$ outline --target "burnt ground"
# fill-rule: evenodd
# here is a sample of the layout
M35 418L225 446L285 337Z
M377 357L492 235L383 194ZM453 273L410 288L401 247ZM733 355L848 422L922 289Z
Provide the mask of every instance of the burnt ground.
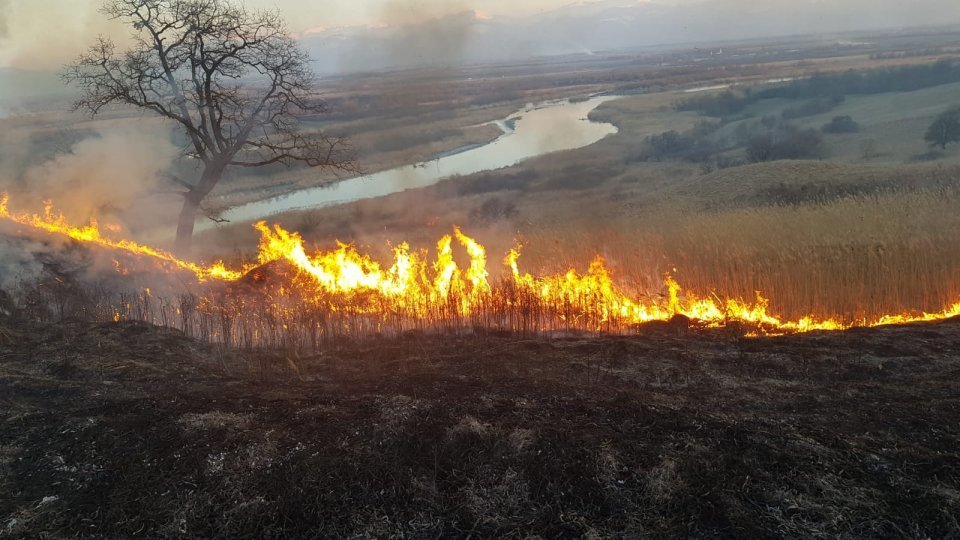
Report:
M75 321L43 326L0 320L0 537L208 537L231 538L322 537L780 537L960 537L960 322L751 340L716 332L653 328L633 337L545 339L416 337L333 346L309 359L221 350L142 323L94 324Z

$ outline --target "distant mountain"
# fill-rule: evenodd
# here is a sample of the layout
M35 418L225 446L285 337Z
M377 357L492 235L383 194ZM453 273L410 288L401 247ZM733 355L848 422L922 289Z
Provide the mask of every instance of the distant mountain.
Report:
M630 48L779 36L954 23L960 22L960 10L956 9L955 0L915 0L909 3L898 0L690 0L683 2L672 0L601 0L574 3L544 13L522 18L482 18L470 11L412 25L375 28L343 28L305 35L303 41L323 72L347 72L428 65L448 65L578 53L589 53Z

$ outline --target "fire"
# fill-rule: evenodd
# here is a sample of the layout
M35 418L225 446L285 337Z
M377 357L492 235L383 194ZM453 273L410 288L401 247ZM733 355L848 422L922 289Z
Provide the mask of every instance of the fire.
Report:
M387 267L349 245L340 243L331 251L310 251L299 234L261 221L255 225L261 236L257 258L260 267L280 261L296 269L298 278L282 285L281 290L297 290L297 297L333 312L348 312L385 320L389 317L438 322L451 318L470 318L477 324L513 328L522 320L539 329L571 328L593 331L624 328L641 323L670 320L682 316L705 326L719 327L735 322L755 329L756 333L776 334L841 330L856 326L874 326L940 320L960 315L960 301L936 313L882 315L873 320L850 321L804 317L797 320L784 320L770 311L770 302L758 292L754 300L724 299L716 295L701 296L685 291L671 275L664 276L665 296L654 300L634 299L617 286L602 257L595 258L584 274L573 269L558 275L533 275L519 269L520 248L510 250L503 261L506 271L502 279L491 281L486 248L458 228L438 241L432 261L426 250L414 251L405 242L393 248L393 262ZM171 253L123 239L111 239L94 220L83 226L72 226L48 203L42 214L13 213L8 209L9 197L0 195L0 218L47 232L64 235L75 240L154 259L175 269L192 273L199 281L236 282L253 268L228 268L222 261L206 266L178 259ZM454 254L460 249L469 262L461 268ZM116 261L117 272L128 272ZM201 304L210 305L214 300L203 298ZM335 295L341 303L328 300ZM148 288L144 297L152 297Z
M404 311L433 304L440 304L453 299L457 304L457 311L462 315L469 314L472 305L483 296L492 293L487 273L485 248L457 229L454 235L443 236L437 244L437 259L430 266L424 253L411 252L409 245L404 243L394 248L394 262L387 270L366 255L361 254L352 246L340 244L336 250L309 255L299 234L287 231L277 225L270 227L264 221L254 225L261 234L258 259L261 264L284 260L311 278L318 289L329 292L344 293L375 292L392 306ZM464 273L454 260L453 237L467 250L471 260L469 268Z
M15 213L9 212L9 196L3 193L0 197L0 218L10 220L16 223L52 233L64 235L78 241L92 244L152 258L182 270L194 273L200 281L205 281L211 279L232 280L238 279L244 274L240 271L228 270L222 262L218 262L211 266L205 267L176 258L173 254L125 239L113 240L104 236L97 221L92 219L89 224L84 226L73 226L67 223L63 214L54 211L52 202L46 201L43 214ZM108 225L103 228L113 232L119 231L119 226Z

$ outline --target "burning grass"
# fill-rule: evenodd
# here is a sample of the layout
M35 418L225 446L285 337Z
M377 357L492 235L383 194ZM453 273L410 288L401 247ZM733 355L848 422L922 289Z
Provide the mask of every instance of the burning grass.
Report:
M528 241L535 246L549 242L552 249L546 253L530 252L534 267L561 253L576 253L586 246L598 246L613 262L611 270L625 282L648 288L658 277L642 269L659 267L676 268L675 278L693 291L715 290L736 298L748 296L758 289L771 299L771 306L787 320L810 315L821 318L841 317L847 321L873 320L882 314L940 310L960 298L960 243L956 234L960 196L952 189L846 197L817 204L736 208L713 212L698 210L653 210L641 216L624 217L594 231L575 220L566 227L529 234Z
M131 293L113 293L108 289L76 289L76 284L55 280L30 289L21 302L37 318L84 316L97 320L138 320L174 327L201 339L249 348L315 349L326 340L343 337L398 336L410 331L453 334L504 332L526 335L549 333L630 333L643 324L671 322L684 326L727 327L742 333L778 334L947 319L960 314L960 302L932 312L872 313L860 319L806 315L791 320L776 316L763 295L748 300L716 294L700 295L686 291L668 274L662 287L630 295L615 281L604 260L598 256L583 274L573 269L555 274L535 275L520 270L520 249L509 251L500 278L491 277L485 247L458 229L440 239L432 259L426 250L414 251L407 243L394 246L392 265L385 266L351 246L342 244L332 251L311 251L297 233L263 223L255 225L261 235L257 262L230 270L219 262L209 267L183 261L165 252L124 240L109 240L95 224L73 228L48 207L43 215L10 214L4 198L0 214L21 225L65 235L80 242L121 252L136 261L151 261L169 273L192 276L194 284L184 288L144 286ZM116 261L117 269L129 274L124 264Z

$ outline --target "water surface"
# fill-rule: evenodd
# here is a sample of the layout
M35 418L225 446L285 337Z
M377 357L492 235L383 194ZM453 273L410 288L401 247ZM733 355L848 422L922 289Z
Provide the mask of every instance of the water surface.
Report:
M603 102L618 98L616 96L598 96L585 101L573 102L567 100L547 102L536 106L531 105L496 123L504 134L488 144L469 148L464 151L425 162L400 167L365 176L344 180L326 187L309 188L281 196L234 207L222 213L221 217L232 222L253 221L288 211L323 207L347 203L363 199L383 196L411 189L427 187L452 176L465 175L511 166L531 158L554 152L582 148L618 132L617 128L611 124L590 121L586 116ZM209 228L212 224L200 222L197 228Z

